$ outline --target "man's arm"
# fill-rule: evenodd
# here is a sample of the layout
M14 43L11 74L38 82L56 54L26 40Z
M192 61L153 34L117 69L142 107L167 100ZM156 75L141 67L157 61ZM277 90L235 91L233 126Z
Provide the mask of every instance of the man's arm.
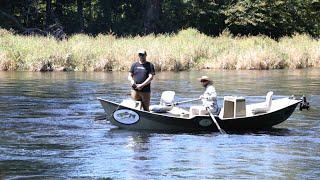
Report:
M130 82L132 86L133 84L134 86L135 82L133 78L135 66L135 63L133 63L130 68L128 78L128 79Z
M152 80L154 75L153 74L149 74L148 77L142 84L143 87L151 83Z
M213 86L209 86L211 87L208 87L208 90L207 88L203 95L200 96L201 99L205 99L215 101L217 97L217 94L214 87Z
M130 81L131 85L135 84L133 77L133 73L129 72L128 79Z
M143 87L151 83L152 80L154 75L153 74L149 74L147 79L141 84L139 84L137 85L137 89L141 90Z

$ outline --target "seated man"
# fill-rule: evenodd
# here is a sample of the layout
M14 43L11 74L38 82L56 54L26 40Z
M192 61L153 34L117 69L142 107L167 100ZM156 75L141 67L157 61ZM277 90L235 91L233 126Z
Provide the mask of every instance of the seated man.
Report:
M200 99L202 99L203 106L194 106L190 108L190 114L199 115L209 114L205 111L208 110L209 110L211 114L218 114L219 112L219 108L217 102L217 95L215 89L213 85L212 80L208 79L210 78L206 76L202 76L199 80L204 88L205 88L205 92L200 97Z

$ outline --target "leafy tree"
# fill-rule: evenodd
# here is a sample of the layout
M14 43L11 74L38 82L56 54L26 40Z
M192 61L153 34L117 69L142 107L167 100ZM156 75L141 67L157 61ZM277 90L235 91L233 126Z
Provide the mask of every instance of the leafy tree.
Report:
M238 1L230 5L225 11L226 19L226 23L228 27L233 33L238 34L266 34L270 36L277 37L285 35L291 35L296 32L301 33L306 32L314 36L319 35L319 31L317 29L317 25L318 27L320 22L319 19L319 11L316 11L316 5L315 1L311 0L292 0L288 1L278 0L245 0L243 1Z
M219 35L224 29L228 28L230 32L236 35L252 35L263 34L277 38L286 35L291 35L294 33L307 33L315 37L319 37L320 33L320 4L319 0L216 0L111 0L0 0L0 27L9 29L11 28L21 33L29 28L34 29L47 30L56 25L63 27L64 31L69 34L82 32L91 34L106 33L111 31L118 35L131 35L157 33L175 32L181 29L191 27L196 28L202 32L211 35Z

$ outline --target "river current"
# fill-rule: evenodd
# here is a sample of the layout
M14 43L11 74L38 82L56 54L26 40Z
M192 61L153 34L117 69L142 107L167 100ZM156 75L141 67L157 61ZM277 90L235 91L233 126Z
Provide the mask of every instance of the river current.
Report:
M320 175L320 69L302 70L239 71L218 71L165 72L157 73L152 84L152 104L157 104L162 92L166 90L175 90L177 101L196 98L204 91L196 79L202 75L206 75L212 78L219 97L218 102L222 104L223 96L230 95L237 95L246 97L247 103L264 101L266 93L271 89L274 93L274 98L294 95L298 96L305 95L311 104L311 111L301 111L297 109L289 119L269 131L246 132L222 135L217 132L213 133L185 133L171 134L151 132L138 132L122 130L99 118L105 113L96 97L100 97L118 102L129 97L130 88L127 79L127 73L118 72L108 73L56 72L50 73L28 72L0 72L0 179L30 178L41 179L52 178L56 179L73 178L97 179L101 178L122 179L212 179L221 178L228 179L257 178L268 179L275 178L298 179L318 179Z

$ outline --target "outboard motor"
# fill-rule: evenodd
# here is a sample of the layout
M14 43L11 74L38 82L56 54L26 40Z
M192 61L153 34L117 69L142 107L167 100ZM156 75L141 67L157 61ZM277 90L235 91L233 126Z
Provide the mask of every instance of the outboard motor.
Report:
M301 99L302 101L300 104L299 109L301 112L304 108L305 109L309 110L310 109L310 105L305 96L304 94Z

